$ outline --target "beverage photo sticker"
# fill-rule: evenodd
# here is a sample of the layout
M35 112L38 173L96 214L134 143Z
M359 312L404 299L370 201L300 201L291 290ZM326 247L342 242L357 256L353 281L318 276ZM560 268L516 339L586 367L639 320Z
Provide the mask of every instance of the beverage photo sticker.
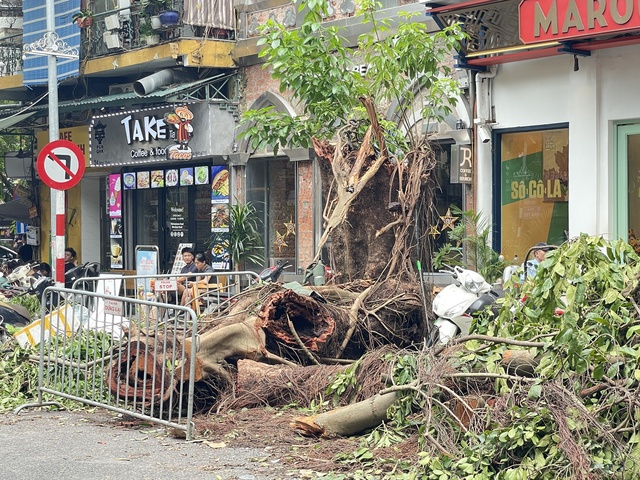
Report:
M121 242L121 238L116 238L112 237L110 241L110 267L112 268L123 269L123 248Z
M194 181L193 171L193 167L187 167L185 168L181 168L180 171L180 186L189 186L193 185Z
M136 187L136 173L134 172L123 173L123 179L124 189L127 190L135 189Z
M164 187L164 171L162 170L152 170L151 173L151 188L160 188Z
M121 237L123 232L122 222L122 218L121 217L117 217L115 218L111 218L110 221L110 234L113 238L113 236Z
M137 173L137 188L140 189L146 189L150 187L150 172L148 171L142 171Z
M208 166L197 166L199 167L195 167L195 185L205 185L209 183L209 170Z
M168 169L165 173L165 185L168 187L178 186L179 176L178 169Z

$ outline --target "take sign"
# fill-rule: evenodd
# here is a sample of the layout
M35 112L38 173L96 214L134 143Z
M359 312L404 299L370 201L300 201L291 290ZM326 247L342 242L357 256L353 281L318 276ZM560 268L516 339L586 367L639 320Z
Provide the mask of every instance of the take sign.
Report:
M57 140L49 143L42 149L37 159L37 170L40 177L45 184L52 188L60 190L66 190L76 185L81 179L85 170L85 158L79 146L67 140Z

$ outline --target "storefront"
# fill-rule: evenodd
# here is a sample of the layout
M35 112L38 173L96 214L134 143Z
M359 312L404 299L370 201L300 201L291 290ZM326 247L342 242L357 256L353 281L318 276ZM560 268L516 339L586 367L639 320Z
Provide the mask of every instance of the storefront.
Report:
M505 0L481 2L467 2L433 8L430 13L442 27L460 21L470 35L458 59L459 66L474 71L475 126L474 161L477 172L477 210L492 213L494 247L508 258L523 255L529 247L540 241L556 244L583 233L627 240L639 251L640 217L637 213L640 199L640 98L635 94L640 67L637 61L640 45L638 6L629 2L600 2L595 10L593 2L578 0L574 2L554 2L547 0Z
M159 250L159 270L169 270L180 247L188 243L197 251L210 252L213 266L217 269L229 269L228 241L229 237L229 206L232 195L232 171L228 165L228 157L233 151L236 119L232 112L210 103L192 103L121 112L92 118L90 132L90 163L92 167L108 167L113 172L105 178L104 213L102 243L102 263L113 269L135 269L135 249L141 246L157 246Z

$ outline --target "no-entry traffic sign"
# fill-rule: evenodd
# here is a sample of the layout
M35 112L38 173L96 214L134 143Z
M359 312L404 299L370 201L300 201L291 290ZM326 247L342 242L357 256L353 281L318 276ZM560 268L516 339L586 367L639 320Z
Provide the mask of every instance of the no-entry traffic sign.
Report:
M60 190L66 190L76 185L81 179L85 170L85 158L79 146L67 140L57 140L51 142L44 146L37 158L37 170L40 177L45 184L52 188Z

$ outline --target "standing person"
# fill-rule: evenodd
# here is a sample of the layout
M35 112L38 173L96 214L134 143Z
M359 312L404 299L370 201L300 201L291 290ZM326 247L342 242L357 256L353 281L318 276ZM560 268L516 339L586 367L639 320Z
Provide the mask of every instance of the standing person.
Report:
M549 246L546 242L539 242L534 246L533 255L533 259L526 261L526 266L523 262L522 269L523 267L523 272L521 275L521 281L523 281L527 278L533 278L536 274L538 266L544 260L546 256L546 252Z
M198 274L193 281L187 281L186 285L187 289L183 295L181 301L181 305L186 305L189 299L196 298L200 289L205 290L207 289L212 277L215 273L214 269L208 264L207 259L204 253L198 253L195 257L194 262Z

